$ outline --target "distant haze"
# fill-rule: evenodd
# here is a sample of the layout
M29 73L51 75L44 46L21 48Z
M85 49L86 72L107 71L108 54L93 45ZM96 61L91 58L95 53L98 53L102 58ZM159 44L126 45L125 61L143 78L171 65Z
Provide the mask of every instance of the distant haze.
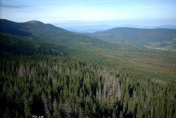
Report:
M79 26L98 25L117 26L127 24L146 26L172 25L176 25L176 0L1 0L0 5L0 12L1 10L0 19L6 19L18 22L23 22L31 20L38 20L46 23L50 23L59 26Z

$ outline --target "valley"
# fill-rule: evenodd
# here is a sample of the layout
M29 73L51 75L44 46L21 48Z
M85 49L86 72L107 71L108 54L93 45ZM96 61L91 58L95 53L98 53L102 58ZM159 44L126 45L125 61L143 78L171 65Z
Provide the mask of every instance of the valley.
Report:
M82 33L74 33L50 24L45 24L36 20L20 23L2 19L0 21L0 67L0 94L1 92L0 100L3 104L1 105L0 116L5 117L32 117L33 115L56 118L61 117L134 117L140 118L143 117L176 117L176 85L176 54L175 47L176 29L151 29L117 28L104 31L86 34Z
M175 46L176 44L175 40L176 34L176 30L174 29L148 29L128 28L116 28L112 29L100 32L96 32L91 34L87 34L87 35L92 37L101 39L121 46L120 48L113 50L111 50L108 54L110 55L107 57L114 57L114 59L118 57L121 61L122 65L129 69L133 71L135 70L140 73L143 73L149 75L151 74L151 77L163 79L170 78L175 78L176 76L176 70L175 66L176 60ZM122 61L125 60L124 62Z

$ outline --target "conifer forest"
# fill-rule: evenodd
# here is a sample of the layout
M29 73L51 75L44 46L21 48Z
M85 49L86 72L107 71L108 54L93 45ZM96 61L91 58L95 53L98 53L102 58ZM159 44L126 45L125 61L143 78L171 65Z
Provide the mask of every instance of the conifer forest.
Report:
M67 31L57 27L39 22L35 22L17 23L1 19L1 23L0 42L0 118L30 118L34 117L55 118L87 118L85 117L96 118L176 118L176 52L169 50L160 50L150 49L133 44L117 43L107 42L103 40L86 35Z

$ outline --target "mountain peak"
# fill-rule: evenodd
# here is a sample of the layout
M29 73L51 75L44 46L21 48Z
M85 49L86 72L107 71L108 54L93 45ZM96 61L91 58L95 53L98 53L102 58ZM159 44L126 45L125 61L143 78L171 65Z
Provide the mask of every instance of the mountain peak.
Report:
M27 23L36 24L43 24L45 23L35 20L30 20L32 21L28 21Z

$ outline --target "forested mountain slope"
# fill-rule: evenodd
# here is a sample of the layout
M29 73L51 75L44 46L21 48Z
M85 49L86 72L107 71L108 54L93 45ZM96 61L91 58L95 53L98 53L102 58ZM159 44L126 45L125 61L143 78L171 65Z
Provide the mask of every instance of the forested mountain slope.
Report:
M1 38L0 43L0 55L3 56L18 56L22 55L26 56L37 55L67 55L68 52L70 52L70 50L64 46L60 46L43 42L35 38L27 37L18 36L2 33L0 33Z
M139 118L144 117L154 117L171 118L176 117L176 81L174 80L175 68L174 64L175 60L174 52L162 52L136 48L130 45L122 45L110 43L78 34L73 33L59 28L36 21L32 21L24 23L15 23L10 21L2 20L1 24L0 43L0 117L5 118L17 118L22 117L29 118L33 116L43 116L47 118L72 117L78 118L87 117L135 117ZM157 79L163 76L165 80ZM148 67L151 70L147 71ZM171 79L168 77L174 77Z
M81 34L70 32L61 28L55 26L50 24L45 24L41 22L35 20L22 23L18 23L2 19L0 21L0 26L1 32L14 35L30 37L33 38L55 44L65 46L72 48L78 48L76 49L83 47L83 44L92 44L94 45L99 44L96 46L100 46L101 44L105 44L107 43L98 39L92 38Z
M175 82L166 82L161 80L147 79L131 75L132 74L125 73L118 70L110 70L97 65L88 64L80 62L80 61L67 58L62 58L50 56L46 57L38 57L33 57L0 58L1 70L0 78L1 94L0 99L1 103L0 110L0 116L5 118L16 117L32 117L33 115L56 118L61 117L115 117L135 117L139 118L144 117L155 117L172 118L176 116L175 108L176 106L176 89Z
M167 47L167 49L173 47L175 43L170 42L168 47L168 43L162 43L148 45L149 50L142 47L131 45L131 43L124 44L122 43L116 43L106 42L99 39L89 37L82 34L75 33L67 31L61 28L56 27L52 25L43 23L35 20L22 23L18 23L2 19L1 18L1 22L0 28L2 40L1 41L2 46L1 47L1 52L6 51L7 53L11 50L21 52L21 53L26 50L22 48L28 49L26 53L31 52L30 48L31 46L38 52L40 52L36 50L41 50L41 48L47 48L48 51L60 55L65 55L77 58L83 61L99 64L112 68L124 68L125 70L129 70L134 72L146 74L154 78L164 79L166 80L175 78L175 74L176 70L174 65L176 59L175 52L157 51L151 49L159 49ZM25 45L29 43L31 45Z
M101 39L108 41L112 41L129 42L133 43L133 42L141 44L147 44L157 42L166 42L176 40L176 29L145 29L133 28L129 28L123 27L125 28L115 28L100 32L97 32L90 34L90 36Z

